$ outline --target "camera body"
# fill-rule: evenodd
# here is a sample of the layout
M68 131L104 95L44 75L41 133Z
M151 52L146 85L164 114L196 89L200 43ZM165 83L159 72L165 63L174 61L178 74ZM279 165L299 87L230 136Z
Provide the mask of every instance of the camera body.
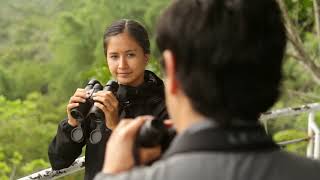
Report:
M136 143L139 147L153 147L161 144L168 133L168 129L167 128L164 124L162 120L154 119L144 123L140 129L137 136Z

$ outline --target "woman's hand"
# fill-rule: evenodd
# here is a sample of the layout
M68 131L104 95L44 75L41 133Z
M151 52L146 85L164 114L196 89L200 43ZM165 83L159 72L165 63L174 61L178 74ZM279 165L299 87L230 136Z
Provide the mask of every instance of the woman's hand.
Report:
M68 123L72 126L74 127L78 125L78 121L72 117L70 113L72 108L78 107L80 102L83 103L86 101L87 96L87 92L83 89L78 88L72 97L71 97L67 106Z
M93 100L95 101L94 105L96 106L104 112L105 117L105 121L106 127L112 130L116 127L119 122L119 117L118 113L119 109L119 103L118 101L111 91L98 91L98 92L93 94Z

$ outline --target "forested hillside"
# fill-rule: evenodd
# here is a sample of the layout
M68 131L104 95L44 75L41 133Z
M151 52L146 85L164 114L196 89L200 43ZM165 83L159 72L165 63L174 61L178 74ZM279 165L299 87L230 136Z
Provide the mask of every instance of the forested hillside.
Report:
M58 124L66 115L66 107L68 100L77 87L82 87L90 78L94 77L104 83L111 77L107 69L102 46L102 37L104 30L112 21L122 18L135 19L143 23L148 29L152 42L152 60L149 68L161 75L157 61L159 54L154 44L154 30L157 17L170 0L96 0L92 1L84 0L0 0L0 156L0 180L16 179L36 171L50 167L47 155L47 147L55 133ZM316 0L281 0L285 5L289 24L288 28L290 40L288 44L284 72L283 94L280 100L273 108L279 108L320 101L320 66L319 62L320 44L320 29L318 12ZM268 123L268 132L275 134L278 140L296 137L305 136L306 126L306 115L297 117L284 118ZM305 143L289 146L288 150L301 154L305 152ZM63 178L64 179L79 179L82 173ZM298 49L303 48L303 53Z

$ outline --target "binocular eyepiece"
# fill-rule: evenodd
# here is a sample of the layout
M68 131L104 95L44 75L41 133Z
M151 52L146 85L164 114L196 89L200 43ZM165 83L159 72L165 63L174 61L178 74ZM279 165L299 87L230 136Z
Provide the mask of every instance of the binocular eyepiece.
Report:
M99 91L110 91L114 93L112 94L115 94L118 88L118 83L115 81L111 80L106 84L104 88L103 87L100 82L94 79L89 81L85 88L86 91L88 95L88 97L84 103L79 103L79 106L72 109L70 113L72 117L76 119L78 122L78 126L71 132L71 136L72 140L76 142L80 142L84 139L83 134L84 134L81 125L87 119L91 121L95 121L96 123L96 129L93 130L90 134L90 135L89 139L92 144L96 144L101 141L102 135L101 131L105 127L104 123L105 119L103 111L94 105L93 94Z

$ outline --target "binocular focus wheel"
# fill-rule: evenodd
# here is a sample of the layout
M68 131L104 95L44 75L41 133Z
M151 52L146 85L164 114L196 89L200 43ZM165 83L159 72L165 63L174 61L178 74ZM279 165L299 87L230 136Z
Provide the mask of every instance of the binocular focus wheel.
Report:
M78 127L74 129L71 131L71 139L76 142L81 142L83 139L83 132L81 128L82 127Z
M100 142L102 138L102 134L100 130L98 129L93 130L90 134L90 141L92 144L96 144Z

